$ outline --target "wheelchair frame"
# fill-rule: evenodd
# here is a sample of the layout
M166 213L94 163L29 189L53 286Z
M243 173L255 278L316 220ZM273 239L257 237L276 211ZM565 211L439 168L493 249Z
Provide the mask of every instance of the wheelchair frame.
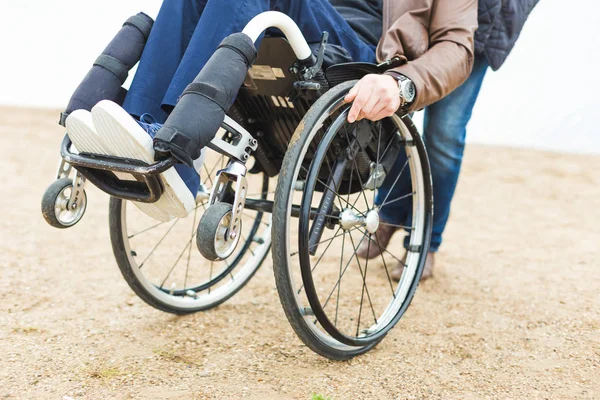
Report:
M85 197L84 184L87 179L108 194L118 199L149 203L157 201L164 191L159 178L160 174L175 165L176 161L173 157L150 165L137 160L83 153L77 154L71 151L71 141L66 133L60 149L62 159L57 177L68 178L72 168L76 169L75 184L67 202L61 206L71 212L82 206L80 198ZM217 172L216 180L209 197L207 215L211 206L224 201L233 203L227 231L231 244L223 253L215 253L214 260L227 259L237 246L241 236L238 232L242 211L246 209L264 213L272 213L275 205L273 201L265 199L246 199L248 188L246 163L253 154L260 160L259 141L243 126L227 114L221 126L228 134L227 138L217 136L206 146L229 158L227 166ZM312 310L309 314L319 320L329 337L321 338L316 345L313 338L319 335L298 325L307 315L298 315L284 307L289 320L299 336L307 345L320 354L333 359L346 359L367 351L379 342L391 327L397 322L408 306L416 289L425 260L422 254L427 252L430 237L432 200L430 177L420 176L428 185L425 189L426 226L421 248L407 248L409 260L417 254L415 274L403 286L402 291L406 299L393 314L386 317L386 328L365 338L346 336L338 332L325 313L315 290L310 269L302 268L302 279L308 285L307 294ZM297 25L287 16L278 12L265 12L252 19L243 31L254 41L268 28L273 27L280 29L287 39L298 61L289 69L300 79L294 82L294 87L299 96L305 98L305 105L310 106L308 99L319 98L325 82L335 86L342 82L359 78L368 73L379 73L397 64L401 60L395 59L379 65L363 63L353 63L331 66L323 77L321 67L327 36L325 32L318 56L313 55ZM364 225L371 236L377 228L380 217L367 215L360 217L350 210L335 209L333 191L325 184L324 195L318 207L295 205L290 206L289 217L301 218L300 225L314 220L308 243L300 244L306 255L315 255L324 230L335 218L345 230ZM429 169L423 144L408 117L404 117L403 123L408 124L413 139L406 137L400 141L402 146L418 146L417 151L423 165L419 165L428 175ZM379 161L375 169L372 162L367 183L360 185L373 191L382 184L386 173L380 168ZM341 181L349 160L336 164L331 177L334 183ZM127 174L134 177L135 181L118 179L118 174ZM66 227L74 225L82 216L85 209L85 203L77 221L67 226L57 226L47 219L53 226ZM347 190L352 191L352 177ZM232 114L241 112L232 108ZM321 151L321 159L327 155ZM198 231L200 236L201 219ZM266 174L268 168L262 167Z

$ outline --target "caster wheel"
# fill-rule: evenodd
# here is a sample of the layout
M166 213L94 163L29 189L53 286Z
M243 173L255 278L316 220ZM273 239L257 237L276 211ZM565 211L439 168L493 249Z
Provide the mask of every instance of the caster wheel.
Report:
M233 228L233 233L229 227L232 216L232 205L227 203L217 203L210 206L203 215L198 226L196 239L198 248L201 254L207 259L211 261L216 261L225 259L233 253L238 243L241 236L241 219Z
M70 227L76 224L82 217L85 212L87 204L87 197L84 190L81 191L81 195L69 209L68 204L73 188L73 183L71 179L63 178L54 182L48 187L43 196L41 204L42 215L49 225L62 229Z

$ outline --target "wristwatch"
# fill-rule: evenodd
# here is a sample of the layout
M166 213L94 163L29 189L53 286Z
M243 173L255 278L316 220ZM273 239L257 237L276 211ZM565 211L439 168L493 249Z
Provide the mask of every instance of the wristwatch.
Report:
M416 96L416 88L412 80L407 77L399 74L395 76L398 82L399 90L399 94L401 101L400 108L406 109L414 100Z

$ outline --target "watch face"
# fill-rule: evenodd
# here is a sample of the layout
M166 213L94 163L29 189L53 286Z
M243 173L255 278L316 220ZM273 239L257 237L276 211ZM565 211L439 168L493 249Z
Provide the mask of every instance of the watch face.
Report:
M407 81L403 86L403 95L406 101L411 102L414 100L416 93L415 84L411 81Z

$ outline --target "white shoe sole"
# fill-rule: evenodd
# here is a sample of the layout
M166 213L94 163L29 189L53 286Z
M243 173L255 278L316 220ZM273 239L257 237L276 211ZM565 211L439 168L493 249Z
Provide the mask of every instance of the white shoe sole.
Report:
M78 152L85 152L95 154L106 154L107 148L106 144L97 133L94 127L92 117L90 112L85 110L74 110L68 117L66 121L66 126L69 137L77 149Z
M105 100L98 103L92 110L92 117L95 126L106 142L111 151L118 152L117 156L136 159L148 163L154 163L154 152L152 139L146 132L127 112L114 102ZM175 216L184 218L193 210L196 204L194 197L174 168L170 168L160 175L164 188L164 192L159 201L166 211Z
M79 152L96 154L120 156L111 151L107 143L98 133L94 125L92 116L90 112L86 110L75 110L69 116L66 121L67 132L71 140ZM169 221L172 217L158 205L147 203L133 202L140 210L151 217L160 221Z

